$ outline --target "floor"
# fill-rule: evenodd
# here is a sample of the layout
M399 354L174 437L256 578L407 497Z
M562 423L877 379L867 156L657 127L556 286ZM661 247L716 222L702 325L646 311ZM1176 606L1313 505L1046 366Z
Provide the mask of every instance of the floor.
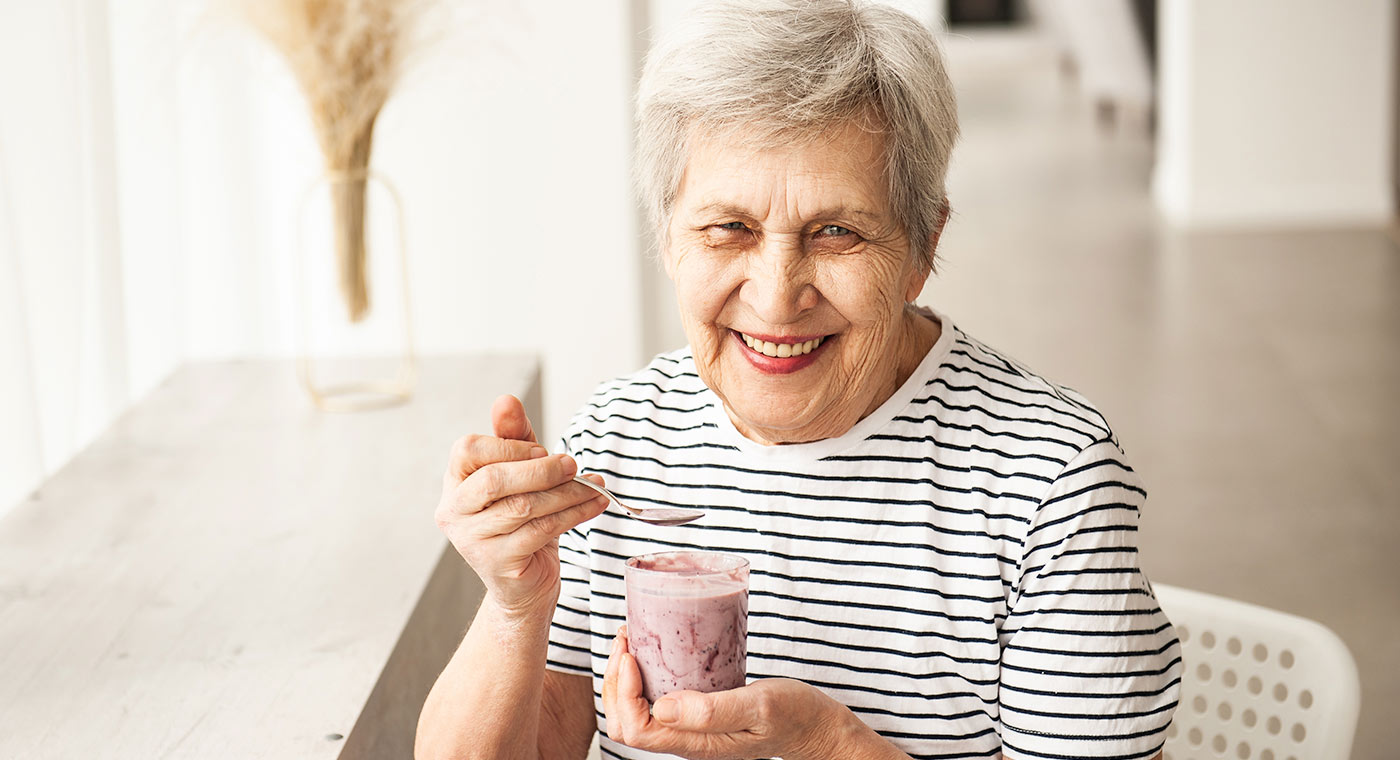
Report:
M949 61L959 93L963 134L949 182L954 215L942 242L943 268L921 300L947 312L966 330L1095 401L1113 424L1151 495L1141 530L1142 560L1153 580L1255 602L1320 621L1340 633L1357 659L1363 682L1362 710L1353 758L1394 758L1400 738L1400 515L1400 247L1385 229L1287 230L1183 233L1157 219L1150 201L1151 140L1141 122L1104 129L1047 47L1022 35L950 40Z

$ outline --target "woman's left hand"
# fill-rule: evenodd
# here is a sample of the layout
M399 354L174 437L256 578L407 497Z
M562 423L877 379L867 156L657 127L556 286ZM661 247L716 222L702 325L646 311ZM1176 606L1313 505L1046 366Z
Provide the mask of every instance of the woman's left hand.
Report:
M786 760L846 756L832 750L842 746L841 735L859 721L849 710L814 687L793 679L764 679L736 689L712 693L681 691L666 695L651 707L642 695L642 681L635 658L628 652L625 625L616 636L604 679L602 697L609 738L635 748L700 760L783 756Z

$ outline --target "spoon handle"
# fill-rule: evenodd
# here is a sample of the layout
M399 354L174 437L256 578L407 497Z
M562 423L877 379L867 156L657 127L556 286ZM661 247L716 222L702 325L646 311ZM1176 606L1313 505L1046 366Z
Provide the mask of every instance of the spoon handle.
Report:
M623 504L609 491L605 488L596 484L580 475L576 475L573 479L576 482L584 485L606 497L614 504L626 511L633 514L639 514L639 510Z

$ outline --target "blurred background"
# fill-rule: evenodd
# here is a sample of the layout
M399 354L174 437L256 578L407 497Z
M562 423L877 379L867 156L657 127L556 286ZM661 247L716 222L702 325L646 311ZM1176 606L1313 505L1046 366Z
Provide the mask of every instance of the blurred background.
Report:
M905 1L896 3L931 25L942 39L958 94L962 132L949 183L954 214L941 244L942 267L921 298L973 334L1098 403L1150 489L1141 535L1143 562L1153 580L1243 599L1319 620L1341 634L1362 667L1363 698L1354 758L1394 758L1400 734L1400 438L1400 233L1397 229L1397 6L1388 0L1141 0ZM322 166L301 93L280 57L218 6L170 0L0 1L0 518L186 362L295 354L297 222L302 197ZM630 185L631 92L650 38L682 17L689 0L461 2L445 3L375 126L372 166L401 194L414 346L420 354L537 353L543 364L543 433L557 433L596 385L683 343L667 279L654 262Z

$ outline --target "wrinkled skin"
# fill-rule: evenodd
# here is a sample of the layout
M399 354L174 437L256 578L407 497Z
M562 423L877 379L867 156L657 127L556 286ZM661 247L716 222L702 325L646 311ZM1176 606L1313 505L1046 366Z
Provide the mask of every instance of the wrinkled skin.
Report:
M719 395L736 427L747 437L765 444L807 442L841 435L885 401L912 372L936 340L941 327L910 308L930 273L916 263L909 242L888 205L883 166L883 137L848 122L810 141L770 148L753 148L730 134L698 141L692 148L663 248L663 260L676 288L683 323L701 378ZM744 356L745 347L733 331L779 336L829 336L815 363L788 375L758 371ZM937 243L937 233L924 244L931 250Z

